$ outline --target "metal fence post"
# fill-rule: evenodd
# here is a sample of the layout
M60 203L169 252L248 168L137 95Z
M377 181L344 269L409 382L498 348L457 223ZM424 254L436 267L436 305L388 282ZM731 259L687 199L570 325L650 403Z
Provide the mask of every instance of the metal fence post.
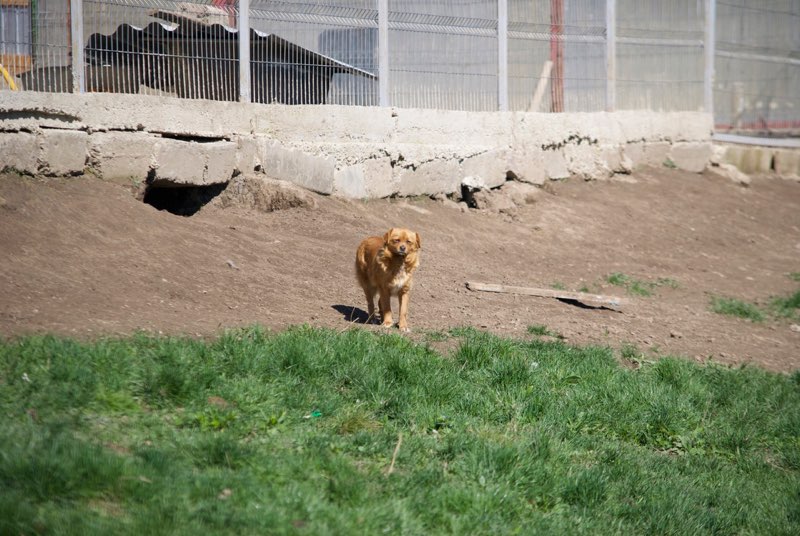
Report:
M616 0L606 0L606 111L610 112L616 110L616 42L617 38L616 33Z
M239 38L238 43L239 51L239 101L247 103L251 102L251 84L250 31L249 18L250 0L239 0L238 5L238 34Z
M379 106L386 107L391 105L389 94L389 35L388 20L389 0L377 0L378 6L378 78Z
M497 11L497 28L498 50L498 107L499 111L508 111L509 104L508 99L508 11L507 0L498 0Z
M714 77L715 51L715 35L716 13L716 0L705 0L705 24L704 47L704 107L706 112L714 115L713 89Z
M70 0L70 21L71 43L72 79L72 93L85 93L85 74L84 59L83 36L83 0Z

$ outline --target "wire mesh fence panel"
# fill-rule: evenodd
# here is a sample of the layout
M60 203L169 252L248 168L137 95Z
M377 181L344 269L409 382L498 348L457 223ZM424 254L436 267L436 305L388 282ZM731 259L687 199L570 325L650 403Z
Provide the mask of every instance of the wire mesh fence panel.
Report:
M508 54L509 62L508 72L509 80L509 109L517 111L553 111L553 104L551 80L552 68L551 51L555 42L551 39L550 0L542 0L534 2L522 0L511 0L509 4Z
M605 25L605 0L510 0L509 5L509 99L511 110L556 112L565 111L571 112L603 110L605 106L606 88L605 54L606 50Z
M255 102L295 104L377 105L378 16L374 0L331 0L313 3L285 0L281 1L251 1L250 24L254 31L251 40L252 97Z
M0 2L0 63L8 75L15 77L17 88L22 89L56 92L68 92L72 90L71 58L70 5L68 1L40 0L36 2L10 1Z
M616 83L617 101L617 109L624 110L683 111L703 110L703 76L704 66L702 46L657 43L647 42L625 42L617 45L617 58L618 74Z
M32 59L33 42L31 20L31 11L27 6L16 3L0 3L0 64L3 70L0 79L0 88L16 87L13 77L30 70Z
M714 92L716 128L723 131L768 132L800 132L800 0L773 0L769 2L738 0L717 1L715 76Z
M497 2L493 0L391 0L389 4L388 22L389 28L389 91L391 104L400 107L437 108L475 111L498 110Z
M224 2L181 2L165 0L84 0L84 24L87 91L99 91L167 95L193 99L238 100L238 38L236 30L237 13L234 7Z
M704 2L696 0L667 0L663 1L617 0L617 74L616 79L617 109L640 109L662 111L701 110L703 106L704 68L704 33L705 23Z

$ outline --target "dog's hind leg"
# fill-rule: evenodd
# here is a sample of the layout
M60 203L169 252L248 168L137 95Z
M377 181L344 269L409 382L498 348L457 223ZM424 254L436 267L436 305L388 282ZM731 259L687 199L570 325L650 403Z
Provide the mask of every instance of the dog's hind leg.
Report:
M393 323L392 313L391 308L391 296L388 289L380 289L380 299L379 303L380 311L382 319L382 325L385 327L391 327Z
M367 309L368 317L365 323L369 324L374 322L375 318L375 307L374 300L376 292L375 288L364 287L364 291L367 303Z

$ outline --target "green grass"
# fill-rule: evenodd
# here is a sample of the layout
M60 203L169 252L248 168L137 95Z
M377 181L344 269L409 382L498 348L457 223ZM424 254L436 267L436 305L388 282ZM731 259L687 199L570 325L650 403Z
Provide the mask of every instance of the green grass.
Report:
M711 300L711 310L716 313L740 318L750 320L754 322L763 322L766 318L765 314L756 305L739 299L717 296L713 296Z
M787 318L792 320L800 318L800 290L786 297L780 297L772 298L766 307L766 311L755 304L738 299L717 296L713 296L711 300L711 311L721 314L738 317L756 322L762 322L770 318Z
M800 318L800 289L787 297L781 297L773 298L770 303L770 310L777 316L783 318L797 319Z
M625 288L630 294L644 297L651 296L656 288L663 287L678 288L678 283L674 279L668 278L659 278L655 281L650 282L634 278L623 273L615 272L610 274L606 278L606 282L612 285Z
M344 332L298 327L274 335L255 328L229 332L212 342L143 336L86 343L51 337L31 337L0 344L0 533L5 534L559 534L800 534L800 374L780 375L749 367L734 369L666 358L631 369L619 365L608 348L576 348L560 342L503 339L468 328L452 329L446 336L458 344L447 356L395 334L378 334L358 329Z
M756 322L761 322L769 319L788 319L792 321L800 321L800 289L786 296L780 296L769 299L762 307L739 299L719 296L711 296L711 310L717 313L738 317ZM795 281L800 281L800 273L793 272L787 275Z
M564 337L558 333L551 330L545 325L535 324L537 325L531 325L526 328L529 334L537 336L546 336L553 337L559 339L563 339Z

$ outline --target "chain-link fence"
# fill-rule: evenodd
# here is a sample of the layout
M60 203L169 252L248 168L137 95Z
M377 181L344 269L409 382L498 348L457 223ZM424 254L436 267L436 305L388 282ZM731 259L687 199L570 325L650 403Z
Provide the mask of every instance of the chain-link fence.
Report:
M263 103L371 105L476 111L493 110L567 112L614 110L682 111L713 108L719 131L800 132L800 0L320 0L215 0L184 2L161 0L0 0L0 59L3 75L0 86L51 92L94 91L171 95L185 98L250 101Z

